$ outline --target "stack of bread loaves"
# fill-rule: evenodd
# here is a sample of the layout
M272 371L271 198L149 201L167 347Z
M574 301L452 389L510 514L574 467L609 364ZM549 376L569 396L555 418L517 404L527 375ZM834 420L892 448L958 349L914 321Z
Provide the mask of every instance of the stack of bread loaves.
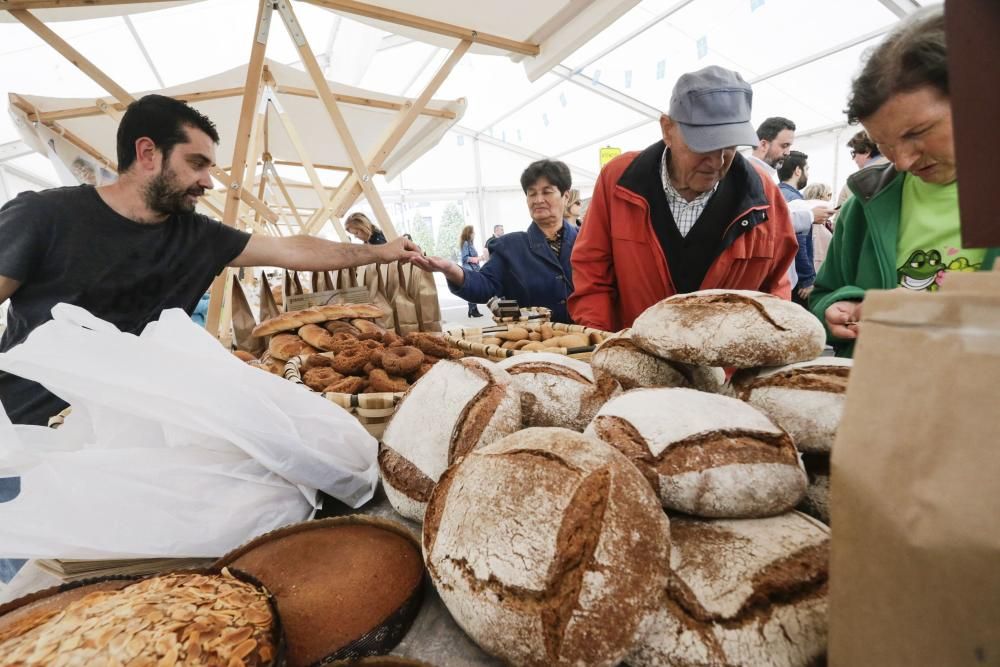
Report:
M315 391L354 394L363 393L404 392L439 360L454 358L461 355L441 334L413 333L404 336L388 331L370 320L382 316L382 310L370 304L343 304L319 307L285 313L262 323L253 330L254 336L271 336L266 359L258 363L280 374L285 361L297 356L306 357L300 368L303 382Z

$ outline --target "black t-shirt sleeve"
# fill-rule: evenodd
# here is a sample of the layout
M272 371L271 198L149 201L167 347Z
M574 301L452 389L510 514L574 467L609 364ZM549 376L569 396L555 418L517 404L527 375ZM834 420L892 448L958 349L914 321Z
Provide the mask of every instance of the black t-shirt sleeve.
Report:
M44 206L42 198L33 192L25 192L10 201L0 209L0 274L23 283L30 277L32 267L40 266L48 245L52 227L51 216Z
M250 234L228 226L212 218L204 217L203 220L205 224L204 235L206 245L213 254L213 258L220 272L243 252L250 238Z

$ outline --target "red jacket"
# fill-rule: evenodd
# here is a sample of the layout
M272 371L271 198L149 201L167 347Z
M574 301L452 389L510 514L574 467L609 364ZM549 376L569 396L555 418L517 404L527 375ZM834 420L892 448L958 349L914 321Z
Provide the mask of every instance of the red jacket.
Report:
M594 193L572 255L574 291L569 301L570 314L575 323L614 332L629 326L646 308L678 292L660 241L651 221L649 200L640 191L663 190L659 167L664 145L661 141L643 151L623 154L606 165L599 176ZM726 225L717 246L718 254L711 263L698 289L723 288L768 292L790 300L790 283L786 274L797 252L797 243L785 200L768 176L758 171L738 154L723 181L733 205L724 213Z

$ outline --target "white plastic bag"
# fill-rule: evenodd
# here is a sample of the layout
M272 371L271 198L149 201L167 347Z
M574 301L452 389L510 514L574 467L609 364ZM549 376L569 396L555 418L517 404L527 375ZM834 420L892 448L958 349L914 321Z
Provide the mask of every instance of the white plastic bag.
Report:
M0 420L0 476L21 475L21 494L11 502L0 504L0 557L103 558L141 556L215 556L262 532L309 516L317 488L356 507L370 499L377 481L377 442L345 410L298 386L250 367L230 354L180 310L168 310L139 336L124 333L77 307L60 304L53 309L54 319L35 330L25 343L0 356L0 369L37 381L71 404L73 411L58 431L26 426L11 427L5 415Z

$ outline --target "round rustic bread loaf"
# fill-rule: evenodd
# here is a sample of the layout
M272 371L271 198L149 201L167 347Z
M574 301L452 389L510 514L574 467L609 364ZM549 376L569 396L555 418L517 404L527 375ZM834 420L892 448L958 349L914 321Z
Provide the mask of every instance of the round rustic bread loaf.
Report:
M378 458L380 472L388 500L400 515L415 521L421 521L432 489L445 469L461 456L518 430L521 424L521 406L519 394L511 388L511 375L491 362L476 357L453 361L442 361L436 364L411 387L401 401L384 432Z
M509 357L497 364L511 375L514 389L520 393L522 410L522 425L526 427L562 427L577 431L583 431L602 405L611 397L622 392L617 380L606 378L596 382L591 367L586 363L560 354L537 352Z
M789 433L798 449L803 452L830 452L843 411L844 402L852 361L844 358L825 357L781 367L741 371L734 376L732 384L737 396L758 408Z
M660 357L695 365L744 368L782 365L816 358L821 354L825 343L825 331L819 320L801 306L766 293L737 290L705 290L670 297L650 307L634 321L631 337L644 349Z
M830 524L830 507L829 503L830 483L830 454L808 453L803 455L803 461L808 477L808 485L805 496L799 505L797 509L811 516L828 525Z
M242 665L249 667L272 664L277 656L280 630L266 591L241 580L224 570L221 574L177 573L148 578L124 586L90 587L83 596L66 596L54 605L31 605L31 612L18 614L16 624L0 624L0 662L5 665L45 665L51 667L112 664L116 665L135 664L192 666L211 665Z
M483 649L509 663L519 665L616 665L634 645L639 622L653 610L666 584L669 559L669 522L645 480L629 460L602 442L566 429L531 427L473 452L446 471L429 502L423 530L423 556L440 596L456 621Z
M744 518L770 516L791 510L805 493L806 477L798 454L790 437L753 407L734 398L682 388L632 390L606 403L586 431L619 449L639 467L658 493L665 508L709 518Z
M829 529L806 516L795 512L771 518L751 520L709 521L680 516L672 519L671 577L662 606L643 621L639 644L626 661L632 667L676 666L681 667L723 666L804 667L820 663L826 651Z
M725 383L725 374L722 368L692 365L660 358L642 349L631 339L631 329L625 329L602 342L594 351L591 361L595 379L614 378L626 390L637 388L662 387L687 387L717 393Z

